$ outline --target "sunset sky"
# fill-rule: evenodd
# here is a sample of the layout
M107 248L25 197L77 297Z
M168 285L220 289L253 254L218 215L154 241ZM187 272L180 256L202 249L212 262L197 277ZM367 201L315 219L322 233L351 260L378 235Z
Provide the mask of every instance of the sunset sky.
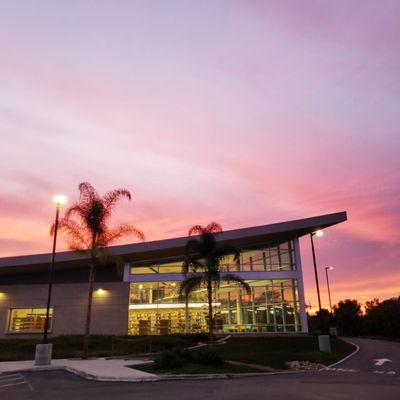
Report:
M51 249L49 227L54 216L53 193L65 193L72 201L78 197L77 185L82 181L89 181L101 192L122 186L132 191L134 201L123 203L114 219L134 224L151 240L185 235L190 225L216 220L227 230L347 210L349 221L326 230L324 238L316 238L323 304L328 305L323 267L331 264L335 269L331 275L333 302L346 298L382 299L400 295L400 1L299 1L230 1L27 1L0 1L0 167L0 257L45 252ZM301 239L307 302L317 305L308 237Z

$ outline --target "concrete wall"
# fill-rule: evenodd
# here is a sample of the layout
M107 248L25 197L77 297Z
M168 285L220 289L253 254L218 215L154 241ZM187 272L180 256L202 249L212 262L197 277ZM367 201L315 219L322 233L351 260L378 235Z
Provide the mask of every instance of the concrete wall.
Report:
M93 301L91 333L96 334L127 334L128 329L129 283L125 282L109 282L107 283L96 283ZM87 295L87 283L53 284L52 304L53 310L53 327L51 335L78 334L83 334L86 315ZM29 285L0 285L0 338L38 337L38 334L8 334L9 312L10 308L46 308L48 285L38 284ZM98 292L99 288L104 289L102 293Z

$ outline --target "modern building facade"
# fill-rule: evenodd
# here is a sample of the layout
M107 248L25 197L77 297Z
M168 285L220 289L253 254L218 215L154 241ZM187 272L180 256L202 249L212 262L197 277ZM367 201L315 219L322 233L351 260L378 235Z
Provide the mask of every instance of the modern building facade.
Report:
M222 273L234 273L247 281L251 288L251 293L247 294L235 283L222 283L214 292L213 301L215 329L217 333L307 333L307 325L299 238L312 232L346 221L346 212L332 214L262 226L225 231L217 236L219 243L232 245L241 250L240 261L234 261L232 256L225 259ZM205 289L200 289L192 293L188 301L181 301L179 294L179 283L185 278L181 270L187 237L110 247L109 252L116 261L114 265L97 266L92 319L92 334L134 335L188 333L203 332L207 330L207 302ZM31 337L43 332L47 295L50 254L0 258L0 337ZM86 311L88 270L87 259L70 252L61 252L56 255L50 330L52 335L79 334L83 332Z

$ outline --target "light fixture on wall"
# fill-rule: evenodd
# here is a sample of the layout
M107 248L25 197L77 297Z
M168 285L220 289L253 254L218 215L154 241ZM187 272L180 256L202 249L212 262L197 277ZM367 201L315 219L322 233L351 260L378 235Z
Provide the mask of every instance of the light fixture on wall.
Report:
M97 290L98 295L100 296L104 296L106 293L106 291L104 289L100 288Z

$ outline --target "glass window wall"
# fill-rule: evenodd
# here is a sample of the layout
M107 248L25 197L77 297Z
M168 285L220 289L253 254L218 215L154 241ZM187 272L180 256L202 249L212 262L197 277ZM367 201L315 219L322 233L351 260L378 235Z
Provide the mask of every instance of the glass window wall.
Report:
M236 284L222 284L218 289L214 290L213 299L214 323L216 332L289 332L301 330L299 312L299 306L297 280L287 279L283 280L259 280L247 281L251 288L251 294L248 294ZM129 314L129 333L134 335L149 334L194 333L207 331L208 315L208 303L205 289L199 289L193 292L187 301L180 299L179 294L179 282L154 282L150 283L131 283Z
M221 271L273 271L296 270L294 248L294 243L291 241L275 246L257 250L245 251L241 252L240 258L239 262L233 260L233 256L226 256L221 263ZM182 269L182 261L177 261L172 263L155 264L146 266L137 266L131 267L131 274L152 274L175 273L181 273Z

